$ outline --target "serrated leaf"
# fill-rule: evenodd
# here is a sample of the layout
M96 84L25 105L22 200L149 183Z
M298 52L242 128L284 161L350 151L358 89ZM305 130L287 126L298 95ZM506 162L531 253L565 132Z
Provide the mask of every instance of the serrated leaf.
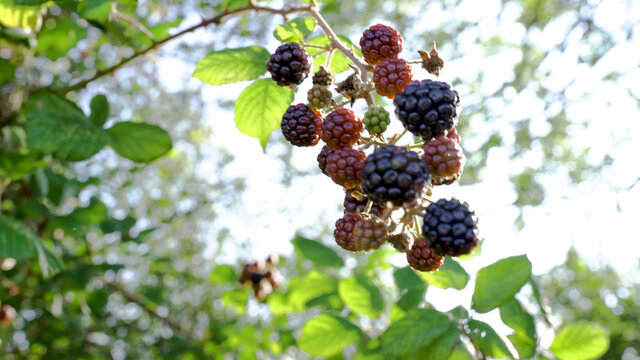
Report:
M535 324L533 316L523 309L520 303L514 298L509 301L500 307L500 314L501 320L515 331L515 334L508 336L508 337L522 358L530 358L535 356L536 348L536 333Z
M110 145L119 155L136 162L150 162L166 154L172 147L172 141L170 135L163 129L156 125L141 123L125 122L121 122L106 130L110 138Z
M17 260L23 260L29 258L37 257L44 276L48 278L60 272L64 267L62 261L49 250L44 244L41 238L36 235L26 226L17 220L0 214L0 258L13 258Z
M9 27L31 29L35 30L40 28L42 21L40 10L42 6L40 4L32 6L30 5L16 5L12 3L0 2L0 24Z
M448 360L458 344L462 344L460 338L461 334L455 324L451 323L448 329L428 346L420 352L418 358L426 360Z
M400 297L396 304L401 309L404 311L409 311L419 306L423 301L427 286L421 278L416 273L413 269L407 266L407 267L396 269L393 274L396 285L399 291Z
M50 22L48 20L45 26L38 34L36 52L38 55L45 56L51 60L55 60L66 55L68 51L74 47L78 41L85 38L87 34L87 29L74 21L70 18L59 18L49 27Z
M445 261L439 270L432 272L418 272L418 275L429 284L443 289L452 288L459 290L463 289L467 284L469 279L469 275L459 263L449 257L446 257Z
M266 144L272 131L279 128L284 114L294 98L292 90L278 86L275 82L270 79L263 79L255 82L243 90L236 101L235 108L235 122L238 129L243 133L247 135L258 139L263 149L266 150Z
M87 119L81 109L77 105L58 95L47 92L40 92L30 97L22 111L27 120L27 141L30 148L52 154L59 159L75 161L88 159L104 147L108 141L108 136L102 128L96 126Z
M354 275L356 276L340 280L338 287L338 292L344 304L351 308L354 312L368 316L372 318L377 318L384 309L384 301L380 291L367 276L360 274Z
M597 324L584 322L574 324L564 327L556 336L549 349L561 360L583 360L596 359L605 353L609 347L609 337L606 331Z
M90 105L91 113L89 117L90 121L97 126L102 127L107 120L109 115L110 108L109 103L105 95L99 94L92 99Z
M309 260L317 267L336 267L338 268L343 266L344 262L340 256L332 249L324 245L318 241L308 239L297 235L292 241L297 255Z
M269 60L270 56L269 52L264 48L255 46L241 48L227 49L210 53L199 61L194 72L194 76L202 81L212 85L219 85L255 79L266 73L266 65Z
M362 335L361 331L358 327L347 320L330 314L321 314L307 322L303 328L302 333L298 342L298 346L312 356L329 357L339 354L348 345L359 342Z
M496 359L509 358L513 358L513 357L505 343L490 325L484 322L476 320L470 320L469 322L470 336L475 347L486 355Z
M302 42L305 36L311 33L315 29L316 23L313 18L297 18L284 24L276 26L273 34L275 38L283 42Z
M217 265L209 277L210 282L216 285L223 285L229 283L233 283L238 281L238 277L235 271L232 266L226 265Z
M412 352L430 344L432 341L444 333L449 327L451 323L447 316L432 309L418 309L408 313L402 318L394 322L381 336L381 341L383 352L399 355L405 353Z
M3 58L0 58L0 87L12 81L15 75L16 66L14 65L9 61Z
M529 279L531 275L531 262L527 259L526 255L520 255L503 259L478 271L475 289L472 298L473 308L480 313L485 313L508 302L521 288Z
M331 59L330 70L337 74L350 69L349 64L353 64L342 52L335 52ZM330 39L323 35L308 40L306 43L319 46L330 45ZM320 65L324 65L326 61L326 54L315 57L313 61L314 67L313 72L317 72ZM353 46L356 56L362 56L360 50L347 38L343 36L338 36L340 40L346 44L349 47ZM322 49L312 48L306 48L307 52L312 56L322 51Z

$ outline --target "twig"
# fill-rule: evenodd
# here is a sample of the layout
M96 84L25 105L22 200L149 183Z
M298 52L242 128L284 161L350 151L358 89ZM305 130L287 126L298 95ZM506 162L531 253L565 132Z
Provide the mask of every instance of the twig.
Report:
M131 24L135 27L151 40L154 41L155 37L154 35L146 26L136 19L124 13L121 13L117 8L117 2L113 2L111 9L113 15L116 20L121 19Z

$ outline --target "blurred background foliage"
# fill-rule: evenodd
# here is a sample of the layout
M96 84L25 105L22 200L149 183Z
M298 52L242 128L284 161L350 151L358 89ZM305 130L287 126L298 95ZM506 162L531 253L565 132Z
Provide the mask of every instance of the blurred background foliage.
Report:
M279 266L286 284L262 304L236 282L253 243L235 235L228 214L242 213L251 185L237 168L239 150L210 140L228 129L218 122L230 121L234 95L208 98L200 83L186 80L177 87L161 71L163 57L193 65L208 52L226 47L273 43L271 29L283 19L272 15L243 14L155 49L158 40L246 1L93 0L79 1L0 0L0 255L0 302L17 310L15 320L0 323L0 358L93 359L308 358L297 345L303 325L322 311L331 310L358 324L364 333L363 347L372 350L353 357L354 347L331 358L375 359L376 338L392 320L425 303L425 296L433 287L464 288L469 279L443 284L441 279L405 283L392 278L391 250L355 256L314 247L299 236L293 242L294 250L284 254ZM378 21L393 24L404 35L407 49L424 49L435 39L465 104L459 127L468 160L461 182L468 187L495 179L489 163L492 153L504 154L509 166L506 174L516 195L511 203L520 214L512 227L526 227L526 210L545 205L550 178L568 188L586 183L617 189L630 186L634 179L617 171L629 164L616 162L614 147L631 141L628 108L639 114L638 55L625 58L620 48L638 43L637 3L619 0L612 10L605 1L502 0L485 5L491 19L474 17L472 0L414 1L338 0L323 2L323 13L336 31L355 42L366 27ZM603 359L640 359L639 277L618 274L606 264L587 263L571 251L566 262L537 277L544 300L535 306L535 287L527 284L519 298L542 324L537 326L544 346L549 347L548 331L581 320L596 322L609 331L611 344ZM37 108L26 103L36 95L74 113L80 120L108 129L125 120L157 125L171 134L171 149L138 162L127 160L126 151L113 145L81 159L44 150L48 146L63 147L53 139L35 138L40 148L29 147L34 139L25 126L39 119ZM337 283L352 276L366 276L364 288L378 287L380 299L363 310L368 316L344 312L344 298ZM266 153L279 162L276 179L286 189L297 179L318 176L318 170L296 169L293 151L273 135ZM320 221L300 231L329 245L332 222ZM73 85L142 51L144 55L81 88ZM100 105L97 94L108 96L108 119L95 118ZM21 256L9 256L11 238L24 242ZM605 104L603 114L578 111L589 103ZM592 117L605 116L612 129L594 126ZM61 102L53 92L66 93L80 108ZM583 141L592 132L601 132L597 142ZM618 13L613 25L599 18ZM462 346L454 358L469 356ZM346 326L342 335L349 339L353 332ZM508 106L521 103L520 113ZM544 326L545 312L552 314Z

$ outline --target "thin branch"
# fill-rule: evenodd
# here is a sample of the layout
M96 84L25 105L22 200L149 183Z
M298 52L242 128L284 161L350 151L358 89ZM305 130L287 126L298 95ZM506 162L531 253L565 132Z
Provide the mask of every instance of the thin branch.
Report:
M119 11L117 7L117 2L113 2L111 8L113 16L116 20L121 19L129 23L135 27L147 37L154 42L155 37L151 31L143 24L135 18L128 15Z

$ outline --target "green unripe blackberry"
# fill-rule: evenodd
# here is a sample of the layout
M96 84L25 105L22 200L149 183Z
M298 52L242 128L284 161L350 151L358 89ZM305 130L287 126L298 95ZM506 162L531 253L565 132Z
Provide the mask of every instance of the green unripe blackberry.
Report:
M363 121L364 125L367 130L371 135L375 135L382 134L386 129L390 123L390 116L388 112L381 106L377 105L372 105L365 114Z
M328 87L322 85L316 84L308 91L307 98L310 107L316 109L323 109L329 107L333 102L332 98L332 94Z

